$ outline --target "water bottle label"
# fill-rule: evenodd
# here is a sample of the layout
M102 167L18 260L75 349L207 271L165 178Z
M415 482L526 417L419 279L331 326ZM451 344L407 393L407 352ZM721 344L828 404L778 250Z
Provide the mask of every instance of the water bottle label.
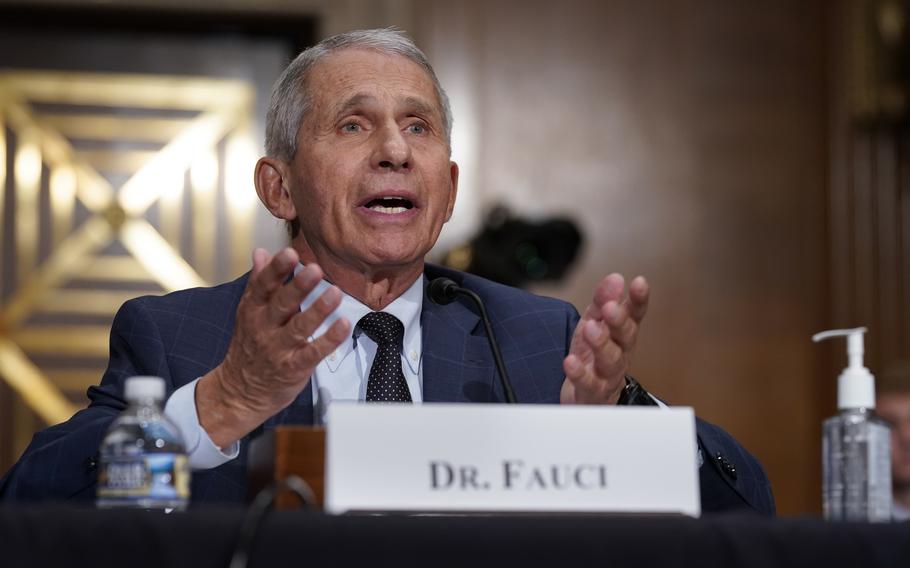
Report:
M98 490L99 498L128 501L149 500L159 500L163 501L184 500L189 499L189 470L187 457L181 454L163 453L156 453L111 459L103 463L99 471Z

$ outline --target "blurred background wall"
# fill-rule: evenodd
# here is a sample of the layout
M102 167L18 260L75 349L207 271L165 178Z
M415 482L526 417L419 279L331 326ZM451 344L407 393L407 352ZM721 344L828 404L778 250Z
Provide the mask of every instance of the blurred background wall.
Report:
M910 314L910 241L904 109L905 5L897 0L769 0L765 1L671 0L644 3L631 0L422 0L261 0L256 2L116 0L96 3L74 1L0 2L0 13L29 19L40 34L42 21L80 13L131 30L141 21L159 21L156 38L171 28L183 30L182 38L222 33L198 69L172 68L159 60L178 57L166 50L149 57L167 73L246 80L254 90L252 133L260 145L262 95L287 59L304 43L347 29L392 25L408 30L427 52L454 104L454 157L463 168L457 210L433 255L439 259L478 232L488 211L500 203L531 222L559 215L574 220L586 239L577 261L564 280L532 285L536 292L566 298L582 310L597 279L612 271L648 276L654 295L632 372L651 390L673 404L693 406L699 415L728 429L760 458L769 472L782 514L810 514L820 512L820 421L834 411L835 376L844 362L842 346L813 346L810 334L829 327L868 325L869 365L875 373L910 356L906 323ZM8 385L0 382L0 471L12 464L32 430L46 422ZM268 42L246 72L223 72L248 49L226 46L227 37ZM276 248L283 238L280 226L257 212L249 243ZM1 63L17 68L39 65L32 51L10 48ZM3 220L4 252L12 246L15 207L7 206ZM203 282L240 273L243 264L227 262ZM86 403L76 388L66 394L73 405ZM9 149L6 171L15 166ZM230 223L218 239L229 239ZM174 250L193 247L182 240Z

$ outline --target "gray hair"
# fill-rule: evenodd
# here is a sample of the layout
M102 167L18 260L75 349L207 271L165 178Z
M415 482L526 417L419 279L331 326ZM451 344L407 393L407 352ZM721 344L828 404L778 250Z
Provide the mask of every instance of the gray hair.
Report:
M405 33L394 28L353 31L330 37L303 51L290 63L273 87L266 119L265 145L267 154L287 162L292 160L297 150L297 137L300 125L311 106L311 98L306 85L309 70L320 60L336 51L348 48L360 48L373 50L383 53L403 56L415 62L425 70L433 83L441 109L446 143L451 150L452 114L448 98L426 56Z

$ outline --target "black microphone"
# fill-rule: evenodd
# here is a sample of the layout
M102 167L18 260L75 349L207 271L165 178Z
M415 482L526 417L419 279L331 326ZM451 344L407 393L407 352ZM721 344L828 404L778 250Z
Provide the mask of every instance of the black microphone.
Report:
M498 344L493 333L492 326L483 302L479 296L471 290L458 286L456 282L446 277L439 277L430 282L428 289L428 295L433 302L440 305L446 305L454 301L458 295L464 295L472 299L479 309L486 333L487 338L492 352L507 403L517 403L505 366L503 362Z

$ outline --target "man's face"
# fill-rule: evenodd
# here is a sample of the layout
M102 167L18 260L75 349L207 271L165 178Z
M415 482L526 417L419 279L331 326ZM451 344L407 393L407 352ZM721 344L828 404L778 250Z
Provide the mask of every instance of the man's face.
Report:
M880 416L891 424L892 430L892 473L894 485L907 487L910 483L910 392L893 392L879 395L876 405L876 411Z
M298 132L298 150L291 164L290 190L305 242L301 247L304 262L315 260L326 268L339 265L366 273L387 269L398 270L419 267L453 210L457 184L457 166L449 160L442 113L433 84L421 66L404 57L382 54L368 50L350 48L330 55L312 67L308 82L312 105Z

